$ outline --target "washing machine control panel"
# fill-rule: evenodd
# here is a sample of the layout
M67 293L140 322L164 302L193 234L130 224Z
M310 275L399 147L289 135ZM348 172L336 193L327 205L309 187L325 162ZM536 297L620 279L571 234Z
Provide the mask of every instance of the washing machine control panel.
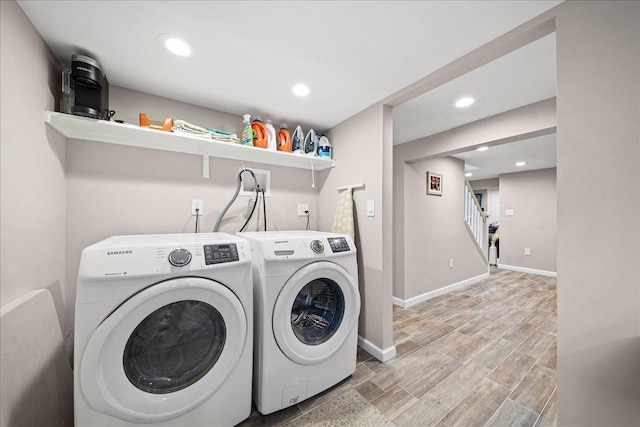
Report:
M168 256L169 263L174 266L178 267L182 267L188 265L192 259L192 255L189 250L182 248L172 250Z
M328 238L328 241L333 253L340 252L350 251L350 248L346 238L342 237L339 237L335 238Z
M205 245L204 248L205 261L206 265L225 263L230 262L239 261L238 251L237 246L234 242L229 244L217 244Z

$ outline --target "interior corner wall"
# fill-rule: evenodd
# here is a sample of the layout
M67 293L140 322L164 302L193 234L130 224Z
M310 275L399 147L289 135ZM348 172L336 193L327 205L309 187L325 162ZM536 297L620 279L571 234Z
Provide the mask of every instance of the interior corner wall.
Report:
M375 105L332 128L326 133L333 147L333 154L337 167L320 173L319 212L320 230L326 231L330 230L339 195L337 187L354 184L365 183L366 189L353 191L356 227L356 244L358 252L359 285L362 303L359 325L359 335L383 350L393 346L391 281L385 278L385 274L389 274L391 258L385 259L385 251L391 250L391 243L385 239L385 227L391 227L391 201L385 199L391 196L391 178L384 173L390 174L392 157L390 132L391 120L391 111L382 105ZM367 200L373 200L375 204L375 216L370 217L366 215Z
M450 157L444 157L405 165L404 170L404 255L404 300L408 300L487 273L487 263L477 247L464 219L464 161ZM443 176L442 196L426 195L426 174L428 170ZM450 260L453 260L454 267L450 269Z
M504 265L549 272L557 272L557 206L556 183L556 168L512 173L500 175L500 204L501 208L499 233L500 237L500 265ZM506 210L513 210L514 216L506 216ZM530 249L530 256L524 256L525 248Z
M60 74L57 62L33 26L15 1L1 1L0 6L0 109L2 113L0 132L1 237L0 274L0 303L4 305L30 291L47 288L51 293L57 316L47 320L60 324L63 333L70 333L63 329L65 306L69 307L69 302L65 300L65 140L46 127L43 120L43 111L54 109L60 86ZM15 370L21 378L14 382L10 372L2 371L2 424L21 425L32 421L37 417L51 416L49 423L71 425L72 408L63 408L60 419L45 411L52 406L38 401L39 389L50 386L45 376L63 373L42 373L37 384L23 384L30 375L20 375L22 367L16 365ZM35 355L25 346L16 345L2 350L4 360L6 352L23 352L22 357L34 359ZM59 389L58 401L72 402L72 397ZM42 359L54 361L59 354L39 354ZM70 359L61 343L58 349L66 362ZM6 407L5 402L21 401L19 407ZM10 389L14 396L5 396L7 382L12 385ZM71 384L71 378L58 378L60 383ZM26 414L36 408L43 411L40 415ZM3 338L11 333L1 324ZM50 399L57 399L52 389ZM38 325L33 325L32 330L38 330Z
M558 160L557 164L558 222L558 426L640 426L640 279L640 193L640 131L638 121L640 114L640 3L627 1L568 2L559 5L556 9L558 88ZM603 209L614 214L604 214Z

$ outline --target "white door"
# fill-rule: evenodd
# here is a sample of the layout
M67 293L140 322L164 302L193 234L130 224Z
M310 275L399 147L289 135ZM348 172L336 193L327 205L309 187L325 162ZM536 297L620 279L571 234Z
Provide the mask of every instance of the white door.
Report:
M500 203L499 190L487 190L487 205L489 217L489 222L491 223L500 221Z
M234 293L218 282L201 278L175 278L153 285L127 300L99 325L91 337L81 358L80 379L83 394L94 409L130 422L159 422L177 417L189 411L209 398L225 381L236 366L244 346L247 332L247 320L243 307Z
M273 314L273 330L278 345L285 355L293 361L305 365L312 365L325 361L339 350L351 331L356 328L360 307L360 300L357 284L342 267L330 262L320 261L305 266L292 275L286 283L277 298Z

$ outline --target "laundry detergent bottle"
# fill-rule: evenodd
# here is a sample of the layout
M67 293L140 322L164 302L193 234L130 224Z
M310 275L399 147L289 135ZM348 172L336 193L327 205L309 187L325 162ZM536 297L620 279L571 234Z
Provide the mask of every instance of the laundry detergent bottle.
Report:
M276 151L277 146L276 133L275 129L271 121L272 120L266 120L265 126L267 130L267 138L268 142L267 147L270 150Z
M291 138L287 123L283 123L280 128L278 134L278 141L277 150L285 152L291 152L292 150Z
M332 147L327 137L323 135L319 138L317 153L318 157L325 158L332 158Z
M266 149L268 146L268 138L267 129L260 116L255 116L252 124L253 136L253 146Z
M242 134L241 143L244 145L253 146L253 132L251 124L251 117L248 113L243 116L243 125L244 125Z

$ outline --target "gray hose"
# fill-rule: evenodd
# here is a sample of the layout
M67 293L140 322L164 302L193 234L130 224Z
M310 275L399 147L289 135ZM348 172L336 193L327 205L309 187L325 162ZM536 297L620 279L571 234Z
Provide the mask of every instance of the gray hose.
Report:
M256 188L258 186L257 179L253 170L243 168L238 174L237 181L237 185L235 193L231 199L225 207L218 218L214 227L213 232L218 232L220 227L220 223L230 207L237 198L241 187L242 179L242 175L244 172L248 172L252 175L254 182Z

